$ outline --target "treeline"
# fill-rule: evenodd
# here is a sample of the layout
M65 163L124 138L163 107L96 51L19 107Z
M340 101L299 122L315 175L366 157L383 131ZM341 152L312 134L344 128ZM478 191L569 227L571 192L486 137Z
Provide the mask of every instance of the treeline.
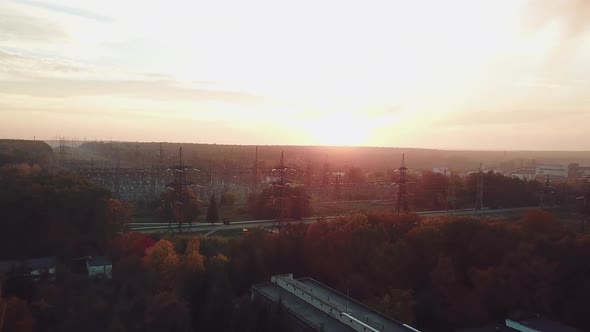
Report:
M0 308L5 308L5 331L144 331L149 332L172 331L249 331L254 332L291 331L289 319L283 307L259 302L252 302L246 291L238 292L234 286L232 261L221 252L231 253L236 244L219 238L209 239L182 235L156 241L150 237L135 233L127 233L111 240L108 251L113 260L113 279L90 280L86 276L74 273L64 266L59 266L55 279L42 279L36 282L17 276L8 276L3 285L3 296L0 300Z
M99 254L105 251L111 238L121 229L123 224L131 219L131 207L111 197L110 192L98 188L83 179L64 173L50 173L38 166L29 166L25 164L14 167L0 167L0 209L2 216L0 220L0 260L30 258L46 256L54 256L68 258Z
M414 177L410 186L410 192L414 194L410 200L417 210L443 210L447 208L452 209L454 204L455 208L474 208L479 174L473 173L464 178L454 175L448 176L438 173L424 172L421 177ZM543 185L537 181L530 181L509 177L491 171L483 174L483 202L485 207L492 208L504 208L530 206L539 206L539 196ZM561 190L551 196L554 204L558 204L564 201L569 191ZM454 201L449 201L450 197L454 197Z
M53 165L53 151L49 145L41 141L13 140L0 139L0 167L7 165L27 164L30 165L38 165L43 168L47 168Z

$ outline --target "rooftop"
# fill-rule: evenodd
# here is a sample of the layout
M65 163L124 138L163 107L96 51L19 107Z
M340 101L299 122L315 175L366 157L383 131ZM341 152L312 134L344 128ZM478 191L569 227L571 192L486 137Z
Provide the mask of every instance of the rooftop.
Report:
M511 320L506 320L506 325L511 327L519 331L524 331L529 332L533 331L544 332L581 332L581 330L576 329L555 321L541 318L537 319L534 319L516 322Z
M293 292L273 282L253 286L253 290L276 303L280 300L291 314L318 330L322 329L326 332L347 331L355 331L350 327L340 321L347 320L346 316L350 315L355 322L366 326L367 330L386 331L417 331L410 327L375 311L368 307L330 288L310 278L293 279L288 276L285 280L290 290L293 286ZM314 302L317 307L322 307L324 311L319 309L299 296L294 295L294 292L314 298Z
M87 260L88 267L89 266L105 266L112 265L112 263L110 259L104 256L94 256Z

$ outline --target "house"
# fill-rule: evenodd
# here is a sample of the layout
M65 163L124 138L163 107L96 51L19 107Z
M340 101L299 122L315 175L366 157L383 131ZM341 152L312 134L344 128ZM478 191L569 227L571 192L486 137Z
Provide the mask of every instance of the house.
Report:
M86 261L87 272L89 277L94 278L112 278L112 262L107 257L103 256L92 256L94 257L89 257Z

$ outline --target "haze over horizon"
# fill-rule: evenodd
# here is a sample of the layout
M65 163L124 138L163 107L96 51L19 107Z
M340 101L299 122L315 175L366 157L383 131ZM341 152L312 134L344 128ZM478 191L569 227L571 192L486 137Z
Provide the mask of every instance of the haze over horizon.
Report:
M421 148L476 150L590 150L590 140L585 139L590 118L590 0L415 1L371 1L354 3L337 1L282 3L270 0L197 2L134 1L8 0L0 3L0 138L45 139L64 136L101 140L195 142L224 144L398 146Z

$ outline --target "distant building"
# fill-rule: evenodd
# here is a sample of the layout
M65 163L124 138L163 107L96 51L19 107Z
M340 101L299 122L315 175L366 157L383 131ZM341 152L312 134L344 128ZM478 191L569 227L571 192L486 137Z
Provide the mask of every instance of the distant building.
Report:
M40 258L24 260L0 261L0 273L5 274L9 274L9 273L22 275L29 276L34 278L38 278L44 275L54 275L56 270L57 262L56 257L43 257L45 258Z
M536 168L520 168L515 170L508 173L508 176L521 179L522 180L529 180L527 181L534 180L536 177Z
M581 166L577 163L573 163L568 165L568 178L574 180L580 179L583 178L590 177L590 166Z
M535 174L536 178L545 178L548 176L551 178L557 178L564 179L568 178L568 169L565 165L549 164L536 164Z
M88 276L92 278L112 278L112 263L107 257L101 256L94 256L86 259L86 264Z
M433 167L432 172L436 174L441 174L445 175L450 176L451 173L449 169L445 167L441 167L443 168L434 168Z
M327 332L368 331L372 332L383 331L407 331L420 332L407 325L397 321L377 312L362 304L310 278L293 279L293 274L273 276L270 283L254 285L251 290L252 299L258 298L275 303L282 303L297 324L297 331L322 331Z

